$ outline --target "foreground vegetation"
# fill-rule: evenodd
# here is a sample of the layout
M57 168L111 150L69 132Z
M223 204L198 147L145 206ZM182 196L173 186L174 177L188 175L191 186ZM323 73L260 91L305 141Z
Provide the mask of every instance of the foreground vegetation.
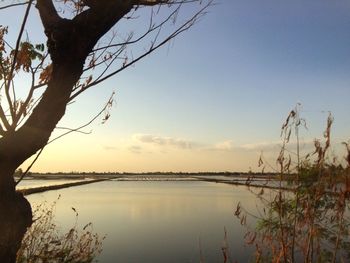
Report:
M350 147L349 143L343 143L347 153L344 160L339 161L335 158L331 158L328 152L330 148L331 128L334 119L329 115L323 141L314 140L315 151L302 157L299 146L299 130L304 122L299 116L297 107L289 115L282 127L282 137L283 141L280 153L277 159L280 177L280 189L267 191L262 188L259 192L254 192L261 204L262 209L258 211L258 215L254 215L258 222L255 228L251 228L247 222L249 211L245 211L241 204L238 204L235 214L247 229L246 238L247 244L255 247L255 262L302 262L306 263L315 262L349 262L350 258ZM296 139L296 148L294 153L288 146L293 133ZM264 161L261 157L258 165L264 166ZM289 191L283 190L287 183ZM295 158L290 157L293 153Z
M17 263L65 263L69 262L74 263L86 263L93 262L96 257L102 252L102 242L104 238L93 232L92 225L90 222L81 229L78 228L78 213L73 207L72 210L75 215L75 223L66 234L62 234L59 227L55 224L55 210L56 202L49 206L44 203L37 206L34 210L34 221L22 241L22 245L17 254Z

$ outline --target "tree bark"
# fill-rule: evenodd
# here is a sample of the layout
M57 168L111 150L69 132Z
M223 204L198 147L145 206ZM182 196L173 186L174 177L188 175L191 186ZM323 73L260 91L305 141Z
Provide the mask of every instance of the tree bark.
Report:
M32 222L32 211L29 202L21 194L17 193L15 198L10 200L0 200L0 233L1 231L0 240L0 262L5 263L16 263L16 256L17 252L21 245L22 240L26 232L27 228L31 226Z
M16 254L21 245L21 242L27 229L32 223L32 211L29 202L24 198L22 194L15 192L15 186L13 176L14 169L8 164L0 163L0 263L16 263Z

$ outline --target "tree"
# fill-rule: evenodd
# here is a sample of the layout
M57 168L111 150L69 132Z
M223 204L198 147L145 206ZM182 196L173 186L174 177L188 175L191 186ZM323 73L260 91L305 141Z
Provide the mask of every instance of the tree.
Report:
M4 5L0 7L1 11L11 8L25 7L25 12L15 45L14 47L6 41L7 27L0 26L0 93L1 97L0 112L0 212L1 232L7 233L0 237L0 262L13 262L15 253L26 228L31 225L32 217L30 205L25 198L15 191L15 182L13 176L17 168L27 159L44 148L56 126L65 113L67 105L83 92L122 71L166 44L178 35L192 27L211 5L214 0L55 0L38 0L18 1L2 0ZM23 41L26 24L31 10L35 6L38 12L47 38L46 45L33 43L28 39ZM122 39L112 30L122 22L134 21L140 11L144 12L148 7L149 13L149 22L144 32L138 35L133 32L124 35ZM30 79L26 96L19 96L15 86L16 80L27 74ZM180 10L192 9L192 14L185 18ZM137 47L131 51L138 43L146 43L143 48ZM171 32L163 30L172 25ZM16 220L16 226L10 224ZM109 32L109 38L104 37Z

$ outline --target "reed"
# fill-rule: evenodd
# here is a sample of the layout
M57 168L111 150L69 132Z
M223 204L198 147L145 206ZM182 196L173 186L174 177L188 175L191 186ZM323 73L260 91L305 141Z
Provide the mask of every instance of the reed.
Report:
M53 204L49 205L45 203L38 205L34 210L34 223L28 230L22 242L22 245L17 254L17 263L32 263L30 262L41 263L47 262L54 263L68 262L73 263L88 263L93 262L102 251L102 242L104 238L93 232L93 228L91 223L87 224L80 230L78 226L78 212L73 208L72 208L75 218L75 224L65 234L61 233L59 228L55 222L55 209L58 199Z
M299 130L306 123L299 115L299 109L297 107L291 111L282 127L282 147L277 159L277 163L279 170L279 189L262 189L258 192L251 191L256 195L263 208L253 215L257 218L256 228L252 228L246 223L251 211L246 211L241 204L237 205L235 215L246 229L246 243L256 248L255 262L282 262L287 263L302 262L306 263L317 262L349 262L350 258L350 148L348 143L343 143L346 148L346 155L343 162L339 162L336 158L330 158L328 152L331 145L331 129L333 122L333 116L329 115L322 141L317 139L314 142L314 151L304 156L300 153ZM296 146L294 152L287 148L293 135L296 141ZM260 157L259 163L262 167L265 161ZM288 192L283 188L288 185Z

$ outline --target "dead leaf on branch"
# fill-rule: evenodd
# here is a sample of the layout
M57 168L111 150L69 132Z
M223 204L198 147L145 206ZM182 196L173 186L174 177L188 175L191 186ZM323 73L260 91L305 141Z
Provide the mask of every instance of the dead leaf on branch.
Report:
M45 68L44 69L41 73L39 77L39 84L47 83L49 80L51 76L52 72L52 64L49 65Z

